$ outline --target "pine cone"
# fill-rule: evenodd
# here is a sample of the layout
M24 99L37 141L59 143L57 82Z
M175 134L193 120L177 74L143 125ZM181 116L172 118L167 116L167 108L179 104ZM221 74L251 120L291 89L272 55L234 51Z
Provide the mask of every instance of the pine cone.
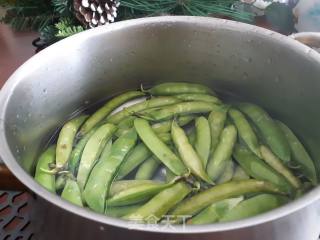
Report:
M92 28L102 25L104 25L114 21L114 20L117 16L117 10L120 4L119 0L74 0L74 7L76 16L79 21L85 25L86 25Z

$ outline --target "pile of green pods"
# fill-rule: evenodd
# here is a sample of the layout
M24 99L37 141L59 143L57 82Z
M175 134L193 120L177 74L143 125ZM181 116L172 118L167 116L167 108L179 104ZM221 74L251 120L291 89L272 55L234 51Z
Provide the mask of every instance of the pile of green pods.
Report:
M174 223L179 224L183 218L187 224L205 224L238 220L266 212L294 200L317 185L318 180L314 163L309 154L293 132L283 123L274 119L262 108L252 103L225 103L209 88L200 84L179 82L161 83L147 90L128 91L111 99L91 115L82 114L66 122L60 130L56 143L48 147L39 157L34 177L37 182L49 191L72 203L112 217L147 222L150 216L156 217L160 225L165 215L170 215ZM117 111L114 110L135 99L141 100ZM162 172L162 179L155 180L158 174Z

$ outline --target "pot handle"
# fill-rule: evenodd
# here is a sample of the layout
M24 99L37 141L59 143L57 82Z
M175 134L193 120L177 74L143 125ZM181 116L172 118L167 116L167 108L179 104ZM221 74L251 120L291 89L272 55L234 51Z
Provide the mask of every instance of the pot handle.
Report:
M288 37L290 37L310 47L314 49L320 53L320 32L303 32L299 33L293 34Z
M11 172L6 166L0 158L0 180L1 178L0 185L0 190L4 190L17 191L25 190L27 189L25 185L22 184Z

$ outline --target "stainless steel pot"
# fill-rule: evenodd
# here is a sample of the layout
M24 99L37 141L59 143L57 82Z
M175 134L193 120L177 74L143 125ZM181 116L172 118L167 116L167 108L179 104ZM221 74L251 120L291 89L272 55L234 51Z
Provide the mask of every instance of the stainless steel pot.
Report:
M31 176L36 157L54 130L66 120L66 116L78 109L124 90L138 88L140 84L151 85L166 81L186 81L203 83L215 89L226 97L240 98L260 104L272 113L274 117L288 123L301 138L309 150L320 169L320 132L319 128L320 116L319 106L320 100L320 55L310 48L294 40L268 30L240 23L210 18L192 17L157 17L122 22L87 31L62 41L44 50L28 61L15 72L2 89L0 95L0 154L6 164L19 180L42 198L59 207L63 215L69 214L70 222L78 222L77 231L70 233L65 227L63 233L70 239L76 235L84 238L83 233L85 229L91 239L94 235L94 228L104 236L110 236L111 232L118 232L119 236L131 226L135 231L142 226L133 226L124 221L101 215L65 202L57 196L48 192L37 184ZM131 231L129 237L157 236L162 239L178 238L178 236L163 233L184 234L182 238L234 239L315 240L320 233L320 186L292 203L262 215L235 222L210 225L164 228L149 228L145 224L142 231L154 232L153 235Z

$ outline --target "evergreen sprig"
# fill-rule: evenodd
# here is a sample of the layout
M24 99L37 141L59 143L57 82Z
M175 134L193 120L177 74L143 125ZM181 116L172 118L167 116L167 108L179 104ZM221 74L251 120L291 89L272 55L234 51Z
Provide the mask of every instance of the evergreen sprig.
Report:
M71 17L73 16L73 12L72 1L68 0L52 0L51 2L55 12L59 14L62 17Z
M49 45L61 39L85 30L86 28L76 19L73 7L73 0L0 0L0 6L4 6L8 9L4 18L0 20L5 23L10 24L15 30L25 30L32 29L40 32L40 39L45 45ZM248 22L252 21L254 17L252 13L233 9L232 5L239 0L120 0L120 7L118 11L118 16L116 21L149 16L164 15L181 15L210 16L225 16L237 20Z
M55 26L58 31L55 36L61 38L65 38L80 32L84 31L84 27L80 25L75 25L74 21L71 19L62 19L61 21L55 24Z
M0 21L11 25L13 29L20 30L40 30L54 21L55 17L51 5L44 0L40 1L26 0L16 0L13 5L7 5L7 11L5 17Z
M236 0L121 0L121 4L122 8L126 8L131 9L138 12L142 15L148 16L151 15L167 14L180 15L189 15L200 16L217 15L224 16L238 20L249 22L253 20L254 15L249 12L239 12L235 10L232 10L231 6L236 2L239 2Z

